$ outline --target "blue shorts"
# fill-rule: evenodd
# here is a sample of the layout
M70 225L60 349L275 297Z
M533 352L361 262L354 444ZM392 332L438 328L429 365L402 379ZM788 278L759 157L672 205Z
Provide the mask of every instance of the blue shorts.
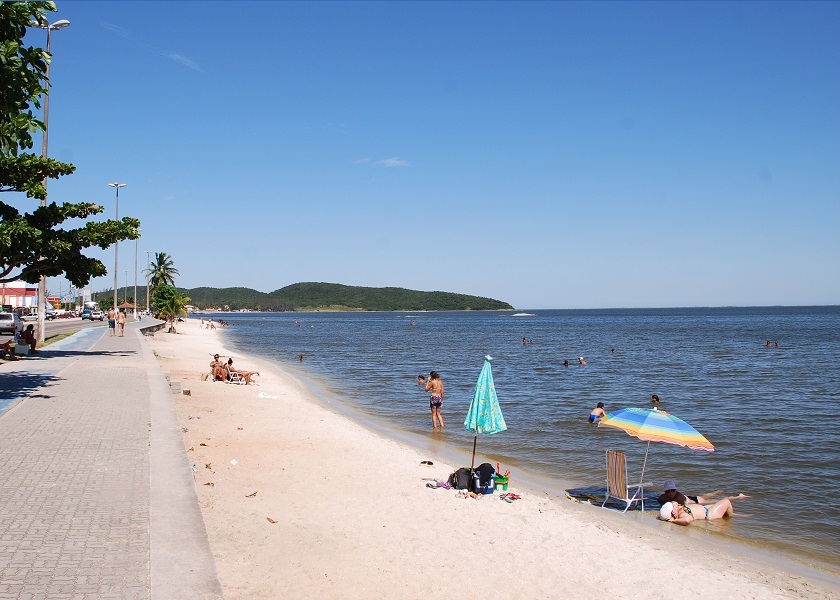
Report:
M108 327L111 329L115 329L115 325L116 323L115 319L109 319L108 322Z

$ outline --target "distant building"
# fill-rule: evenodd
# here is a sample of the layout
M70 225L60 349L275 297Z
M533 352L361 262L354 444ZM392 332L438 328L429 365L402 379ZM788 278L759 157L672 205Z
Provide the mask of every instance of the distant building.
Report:
M32 307L37 306L37 296L38 292L37 285L33 284L28 284L21 281L15 281L7 283L0 283L0 304L14 308L23 307Z

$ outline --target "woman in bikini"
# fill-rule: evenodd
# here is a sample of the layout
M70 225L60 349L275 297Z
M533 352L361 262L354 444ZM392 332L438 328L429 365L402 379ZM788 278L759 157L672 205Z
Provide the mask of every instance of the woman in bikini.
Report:
M689 503L685 505L675 502L666 502L660 509L660 520L671 522L679 525L686 526L690 525L694 520L712 520L734 516L734 510L731 502L729 498L725 498L711 505L704 505ZM744 498L749 497L742 494L734 498Z
M433 430L436 430L439 421L441 432L444 428L444 421L440 412L442 406L444 394L444 387L439 375L436 371L432 371L425 387L425 392L431 392L430 401L430 407L432 418Z

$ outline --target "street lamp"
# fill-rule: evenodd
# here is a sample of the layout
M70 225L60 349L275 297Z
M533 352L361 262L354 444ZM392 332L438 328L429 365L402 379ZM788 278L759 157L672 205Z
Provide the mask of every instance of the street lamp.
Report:
M117 294L118 284L118 239L115 243L115 256L114 279L113 304L115 312L118 302ZM119 221L119 189L126 186L128 184L114 182L107 185L116 189L116 220Z
M143 251L147 256L146 286L146 312L148 316L150 309L149 285L150 275L150 259L149 255L154 251Z
M135 259L134 282L134 319L137 320L137 279L138 257L138 244L139 238L135 238ZM143 230L138 228L138 234Z
M30 26L47 30L47 40L46 53L50 56L50 60L46 63L45 78L48 86L50 81L51 49L51 32L69 26L69 20L63 19L50 24L43 16L40 21L33 21ZM41 275L39 279L38 295L37 336L38 341L43 343L45 338L46 287L46 276ZM48 159L48 131L50 94L46 92L44 101L42 157ZM40 203L40 207L46 207L46 192L48 178L44 177L43 183L45 190L45 194Z
M124 298L124 303L127 304L127 284L128 280L127 278L129 270L124 270L125 275Z

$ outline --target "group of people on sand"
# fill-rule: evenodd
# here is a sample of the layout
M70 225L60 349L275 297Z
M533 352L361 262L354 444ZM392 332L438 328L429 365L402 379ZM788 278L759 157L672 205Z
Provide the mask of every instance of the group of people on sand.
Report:
M212 381L230 381L234 372L244 379L246 385L251 385L253 376L261 374L257 371L248 371L235 369L233 366L233 360L230 356L227 362L221 361L219 354L214 354L213 359L210 364Z

